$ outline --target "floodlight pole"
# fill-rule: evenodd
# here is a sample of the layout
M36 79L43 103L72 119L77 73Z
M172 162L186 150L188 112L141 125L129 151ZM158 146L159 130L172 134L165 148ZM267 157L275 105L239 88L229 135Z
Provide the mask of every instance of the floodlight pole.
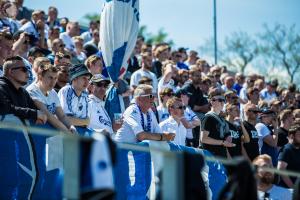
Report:
M214 54L215 64L217 64L217 21L216 6L216 0L214 0L214 6L213 10L214 8L213 12L214 16L213 15L214 30Z

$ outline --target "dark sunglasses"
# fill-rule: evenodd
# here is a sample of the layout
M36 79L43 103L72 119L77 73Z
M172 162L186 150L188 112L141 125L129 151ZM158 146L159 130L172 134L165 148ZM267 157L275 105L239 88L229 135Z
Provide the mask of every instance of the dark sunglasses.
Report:
M182 105L180 106L174 106L171 108L178 109L183 109L183 110L187 107Z
M102 87L107 88L108 86L108 84L104 83L93 83L98 87Z
M24 72L25 73L26 73L30 70L28 68L24 66L19 66L21 67L15 67L10 69L13 70L17 70L22 69L20 70Z
M163 95L170 97L171 97L175 94L171 93L167 93Z
M149 99L153 99L154 97L154 95L152 94L147 94L145 95L139 95L142 97L148 97Z
M212 99L212 101L216 101L225 103L225 99L221 98L214 98L216 99Z
M250 109L247 111L254 113L259 113L259 110Z
M59 47L65 47L65 44L60 44Z

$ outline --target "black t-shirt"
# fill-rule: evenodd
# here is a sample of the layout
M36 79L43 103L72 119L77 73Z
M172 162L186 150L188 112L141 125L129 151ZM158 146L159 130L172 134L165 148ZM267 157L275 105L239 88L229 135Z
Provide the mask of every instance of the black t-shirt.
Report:
M154 61L152 64L152 71L155 75L156 73L157 78L160 78L162 75L162 64L161 62L157 60L158 61Z
M287 163L286 171L287 170L292 170L290 171L300 172L300 148L296 148L293 144L288 143L281 149L278 157L278 161L282 161ZM281 180L280 183L281 186L286 187L287 187L285 183ZM295 183L296 179L296 177L290 177L293 183Z
M278 141L277 145L278 147L282 147L288 143L288 137L287 139L288 135L288 130L285 129L281 127L278 129Z
M204 97L202 92L200 88L196 88L191 82L186 84L185 84L182 89L192 94L190 97L189 102L188 104L193 110L195 105L200 106L202 106L208 104L208 102L207 98Z
M224 140L228 134L225 127L226 123L225 120L219 117L218 116L219 120L217 120L214 116L206 114L202 122L202 130L204 130L209 132L208 136L211 138L218 140ZM209 151L216 156L227 157L226 149L224 146L220 145L213 145L202 143L202 146L204 149ZM222 134L221 130L222 128L223 132ZM222 124L220 122L221 120Z
M229 153L231 157L240 156L242 155L241 146L241 138L242 134L241 129L237 127L237 126L233 124L228 121L226 121L228 125L229 129L230 136L232 137L232 143L236 144L236 146L235 147L231 147L227 148Z
M258 134L256 129L253 125L246 121L244 121L243 124L246 130L249 135L250 139L250 141L249 143L245 143L243 144L248 156L252 162L259 154L259 147L258 143L259 139Z

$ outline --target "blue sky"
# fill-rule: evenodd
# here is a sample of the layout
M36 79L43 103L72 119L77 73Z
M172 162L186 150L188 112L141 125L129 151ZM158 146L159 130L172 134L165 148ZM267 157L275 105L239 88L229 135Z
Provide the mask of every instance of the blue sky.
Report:
M140 7L141 25L147 25L148 31L156 33L161 27L169 34L169 38L173 40L177 46L185 46L196 50L207 39L213 36L213 0L140 0ZM262 30L262 25L266 23L271 25L277 22L289 26L296 23L297 30L300 30L300 26L299 22L300 18L300 0L242 0L217 0L218 34L218 39L221 44L225 37L235 31L245 31L252 35ZM59 8L59 17L67 16L73 20L80 20L87 13L100 13L103 2L102 0L25 0L25 6L47 10L48 6L53 5Z

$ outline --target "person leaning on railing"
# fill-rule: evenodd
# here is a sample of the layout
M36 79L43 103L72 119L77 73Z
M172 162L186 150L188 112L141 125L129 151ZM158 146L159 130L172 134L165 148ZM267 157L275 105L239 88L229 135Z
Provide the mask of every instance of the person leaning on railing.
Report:
M3 66L4 72L3 77L0 77L0 114L3 115L12 114L18 117L22 121L27 120L31 120L36 123L43 124L47 121L47 117L44 113L37 109L32 99L28 93L22 86L26 85L29 77L29 70L23 61L23 58L18 56L7 58Z
M175 134L173 133L165 133L167 132L162 133L155 116L154 112L150 109L153 103L154 97L152 90L152 86L143 84L141 84L135 89L134 94L135 102L130 105L125 111L123 117L123 122L122 126L118 131L115 137L116 142L121 142L134 143L145 140L168 141L174 140Z

